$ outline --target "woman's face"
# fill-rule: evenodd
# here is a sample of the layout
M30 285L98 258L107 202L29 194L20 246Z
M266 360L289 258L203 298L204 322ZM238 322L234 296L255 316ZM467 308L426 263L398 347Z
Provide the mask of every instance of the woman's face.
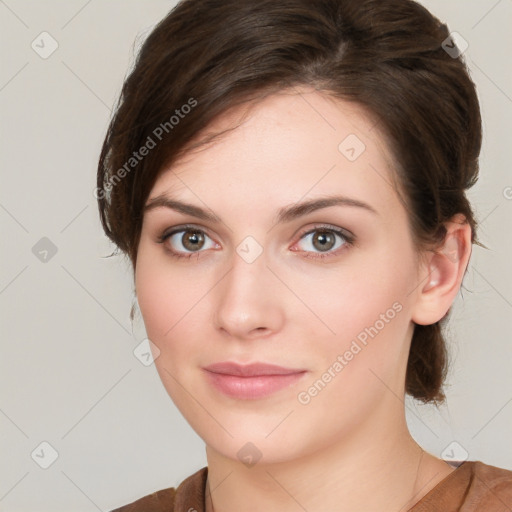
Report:
M138 252L136 272L136 292L149 339L154 343L155 363L164 386L183 415L210 448L231 459L273 462L289 460L326 448L363 432L377 442L390 424L398 421L403 412L403 387L414 313L422 277L409 229L407 213L392 185L392 159L375 124L359 107L312 91L275 94L253 107L243 124L219 138L215 143L193 152L161 174L148 198ZM203 368L220 362L273 364L295 371L287 376L239 377L207 371ZM210 128L216 131L232 127L244 110L240 109L224 116ZM327 207L315 201L338 198ZM179 209L172 201L190 205Z

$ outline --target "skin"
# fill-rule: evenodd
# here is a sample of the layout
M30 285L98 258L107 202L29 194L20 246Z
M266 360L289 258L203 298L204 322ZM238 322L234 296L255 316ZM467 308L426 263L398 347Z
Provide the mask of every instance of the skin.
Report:
M444 250L419 254L413 243L407 213L392 183L393 159L374 121L361 107L304 87L276 94L252 105L237 108L223 115L210 128L216 131L241 125L199 150L191 151L160 175L147 201L165 195L206 209L223 219L217 224L161 206L145 211L135 273L136 294L149 338L154 344L155 363L165 389L191 426L205 442L208 465L207 509L225 512L322 510L395 512L408 510L454 469L420 448L408 431L403 403L406 366L414 323L431 324L444 317L456 296L471 253L470 228L459 215L448 223ZM298 382L263 399L241 400L224 396L208 383L202 366L228 360L243 363L259 361L308 370ZM310 388L350 347L353 340L397 303L402 307L354 357L306 404L299 402L298 394ZM377 213L355 206L331 206L278 225L275 221L277 210L297 202L332 195L343 195L369 204ZM204 244L192 259L171 257L169 250L193 255L194 251L183 243L182 232L162 244L157 240L167 229L189 223L205 232ZM356 237L352 246L340 238L323 250L306 232L326 224L349 231ZM357 135L367 148L355 161L349 161L337 147L351 133ZM250 264L236 250L247 236L253 237L264 251ZM262 455L255 465L247 467L236 453L250 441Z

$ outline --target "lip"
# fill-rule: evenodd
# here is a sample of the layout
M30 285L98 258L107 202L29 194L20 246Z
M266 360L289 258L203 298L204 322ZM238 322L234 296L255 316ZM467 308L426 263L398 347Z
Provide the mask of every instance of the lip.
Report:
M272 375L286 375L304 372L304 369L295 369L282 367L277 365L258 362L243 365L233 362L223 362L217 363L204 367L204 369L213 373L245 377L265 376Z
M234 398L247 400L263 398L291 385L303 377L308 372L303 369L297 369L287 368L271 364L261 363L253 363L246 365L242 365L232 362L221 362L204 367L205 372L210 383L218 390L224 394Z

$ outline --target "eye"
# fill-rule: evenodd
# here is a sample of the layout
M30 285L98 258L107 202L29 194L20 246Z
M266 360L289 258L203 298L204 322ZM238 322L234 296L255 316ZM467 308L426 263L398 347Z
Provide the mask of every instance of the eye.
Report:
M292 249L293 251L304 252L306 258L320 259L337 256L340 251L353 245L355 238L351 233L336 227L322 225L316 226L303 234L299 241L304 243L300 250ZM201 252L207 249L218 248L221 247L207 235L205 231L194 226L181 226L165 232L157 238L158 243L166 244L166 250L172 257L179 258L190 258L194 256L199 257Z
M166 248L171 256L178 258L191 258L195 253L199 258L199 253L206 249L214 248L219 246L202 230L192 226L181 226L163 234L158 240L159 243L167 243ZM210 239L210 244L207 243Z
M306 257L313 258L324 258L338 255L340 249L342 250L347 247L353 245L354 237L350 234L343 230L329 226L317 226L303 234L300 241L303 242L301 251L312 252L314 255L306 255Z

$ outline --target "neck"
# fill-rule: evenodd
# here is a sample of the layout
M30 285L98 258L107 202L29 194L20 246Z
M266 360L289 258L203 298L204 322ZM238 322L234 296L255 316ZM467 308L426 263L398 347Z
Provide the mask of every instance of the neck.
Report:
M444 462L423 451L410 435L404 418L400 425L394 425L388 429L380 428L369 433L363 427L335 445L330 444L323 449L285 462L263 463L263 459L252 467L247 467L239 461L224 456L207 445L208 474L206 500L206 512L251 512L260 510L292 512L302 509L311 512L330 510L357 512L376 510L380 512L406 512L454 469Z

